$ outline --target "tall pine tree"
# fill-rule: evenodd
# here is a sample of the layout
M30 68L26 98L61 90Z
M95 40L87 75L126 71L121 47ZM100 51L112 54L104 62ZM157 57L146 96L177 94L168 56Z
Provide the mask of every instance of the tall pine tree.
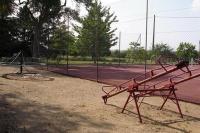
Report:
M110 8L104 7L103 7L101 3L96 0L95 0L87 10L89 14L82 19L81 20L82 27L76 28L78 27L75 28L78 33L79 33L78 37L77 44L80 50L80 54L83 55L88 56L92 56L93 60L95 61L96 58L95 57L110 55L110 48L115 45L116 45L117 41L117 38L114 33L116 30L116 28L114 29L111 28L111 25L115 22L117 22L116 17L114 14L115 13L110 13Z

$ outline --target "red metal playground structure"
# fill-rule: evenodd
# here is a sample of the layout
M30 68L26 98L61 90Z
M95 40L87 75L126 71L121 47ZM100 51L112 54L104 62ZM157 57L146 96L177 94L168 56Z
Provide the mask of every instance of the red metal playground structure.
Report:
M158 62L161 67L157 68L145 73L144 75L141 75L135 78L133 78L117 86L112 85L110 86L103 86L102 89L105 94L106 95L102 96L103 99L105 104L106 104L108 99L117 95L124 92L128 92L130 94L129 95L124 106L122 110L122 114L125 111L126 107L129 102L134 101L139 119L139 120L142 124L142 120L139 108L141 104L145 97L159 96L163 98L163 103L160 108L161 109L163 108L168 99L172 100L177 106L179 112L182 118L184 118L183 117L179 103L179 102L176 95L176 89L177 91L176 85L180 84L184 82L195 78L200 76L200 72L199 74L197 70L200 70L200 68L196 68L194 69L190 68L189 63L190 62L185 61L181 61L179 62L175 65L163 65L159 60ZM168 74L168 78L162 78L167 76ZM140 77L144 76L144 78L143 79ZM199 60L197 64L200 64ZM175 72L177 74L171 74Z

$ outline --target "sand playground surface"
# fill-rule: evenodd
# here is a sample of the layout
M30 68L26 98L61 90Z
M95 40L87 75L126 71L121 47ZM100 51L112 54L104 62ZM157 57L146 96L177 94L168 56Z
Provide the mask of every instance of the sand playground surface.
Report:
M108 104L105 105L101 97L103 93L101 89L103 85L98 83L82 79L69 77L42 70L37 70L33 68L29 68L49 77L53 77L54 81L31 81L11 80L0 77L0 133L8 132L11 133L152 133L156 132L161 133L200 133L200 105L190 104L191 103L180 102L180 106L184 115L183 119L181 118L176 106L172 101L168 101L163 110L158 110L164 99L157 97L153 97L145 98L140 108L143 121L142 125L139 121L134 104L134 102L129 103L127 109L124 113L121 113L122 108L127 98L128 94L129 93L125 92L108 100ZM0 75L17 72L18 68L6 66L0 66Z

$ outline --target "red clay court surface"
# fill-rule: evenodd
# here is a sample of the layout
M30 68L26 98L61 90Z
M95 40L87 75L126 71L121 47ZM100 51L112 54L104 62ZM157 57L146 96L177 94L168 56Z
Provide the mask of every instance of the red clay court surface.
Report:
M132 66L105 66L99 66L99 75L98 82L103 83L110 85L118 85L131 78L137 77L138 76L142 74L144 74L144 65L136 65ZM68 74L65 66L54 67L52 66L47 70L54 72L65 75L69 75L74 77L78 77L84 79L95 81L97 81L97 70L95 65L81 65L77 66L73 65L69 66ZM178 87L177 94L178 99L188 102L198 104L200 104L200 76L196 78L185 82L176 86L177 89ZM175 75L179 73L178 71L175 72L167 75L161 78L159 78L152 82L150 83L155 83L160 81L164 79L168 79L173 75ZM147 67L147 71L158 67L160 66L152 65L148 65ZM200 69L194 73L200 73Z

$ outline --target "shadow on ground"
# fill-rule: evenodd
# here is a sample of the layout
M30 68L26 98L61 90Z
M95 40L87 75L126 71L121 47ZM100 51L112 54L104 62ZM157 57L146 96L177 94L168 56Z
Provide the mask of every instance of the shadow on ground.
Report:
M179 115L181 115L177 112L163 108L165 109L161 109L164 111L175 115L175 117L178 117L176 118L170 117L173 119L156 120L154 119L157 119L149 116L141 115L144 124L148 124L157 125L172 129L178 132L187 133L191 132L186 130L178 126L172 125L173 124L188 122L190 122L199 123L200 121L200 117L196 117L188 115L184 115L183 118L180 118ZM126 108L123 114L127 115L131 117L136 117L134 118L138 119L138 123L139 122L138 115L136 112L136 109L137 108L133 107L130 109L134 108L134 112L129 109L127 110ZM146 104L146 105L151 107L151 110L159 110L159 107L154 105L149 104L145 102L145 103L142 104ZM121 111L122 109L122 108L116 105L110 104L106 104L106 105L114 107Z
M112 124L99 121L98 122L93 120L87 116L84 116L84 114L77 112L67 111L59 107L58 107L47 105L40 104L36 102L23 98L23 96L19 94L8 93L6 94L0 94L0 133L31 133L29 132L38 133L51 133L76 131L80 130L80 126L85 127L92 127L96 129L108 129L113 128Z

